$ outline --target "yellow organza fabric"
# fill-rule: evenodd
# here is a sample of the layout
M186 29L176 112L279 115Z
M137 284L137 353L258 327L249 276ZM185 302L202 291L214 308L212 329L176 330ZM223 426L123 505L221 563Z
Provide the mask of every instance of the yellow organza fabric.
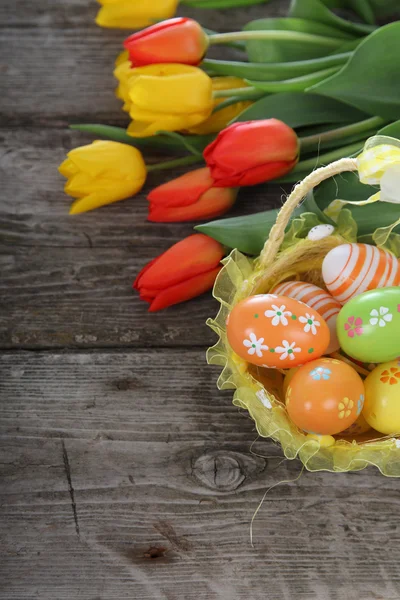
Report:
M383 436L374 431L359 436L355 438L340 439L340 435L336 437L335 445L323 448L319 441L308 437L291 422L286 412L282 390L282 378L276 370L263 370L263 377L254 378L254 369L232 352L226 337L226 319L233 306L238 302L252 293L260 280L264 282L261 291L269 291L276 282L301 273L302 279L314 280L312 267L316 272L320 271L319 259L308 241L302 241L279 255L273 267L266 273L261 272L257 260L250 260L235 249L224 261L224 266L217 278L213 294L220 304L220 309L215 319L210 319L206 322L219 336L218 342L208 350L207 357L209 364L221 365L222 370L217 383L219 389L235 389L233 404L247 410L255 422L259 436L271 438L281 445L286 458L291 459L299 458L307 470L312 471L324 470L334 472L358 471L369 465L374 465L386 476L400 477L400 440ZM338 236L330 236L329 244L336 245L345 241ZM291 260L302 255L302 260L298 262ZM251 367L253 374L248 371Z

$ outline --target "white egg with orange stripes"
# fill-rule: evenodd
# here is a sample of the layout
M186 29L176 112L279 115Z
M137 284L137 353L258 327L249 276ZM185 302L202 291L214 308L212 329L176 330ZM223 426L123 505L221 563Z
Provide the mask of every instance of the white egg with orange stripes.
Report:
M325 257L322 267L322 273L325 284L331 295L343 305L356 296L362 293L373 289L396 286L400 286L400 261L391 253L371 245L358 243L348 243L333 248Z
M326 351L327 354L337 351L340 346L337 336L336 329L336 323L337 317L342 307L342 305L324 290L312 284L300 281L290 281L279 284L271 293L292 298L302 302L313 309L320 314L327 324L330 330L330 343Z

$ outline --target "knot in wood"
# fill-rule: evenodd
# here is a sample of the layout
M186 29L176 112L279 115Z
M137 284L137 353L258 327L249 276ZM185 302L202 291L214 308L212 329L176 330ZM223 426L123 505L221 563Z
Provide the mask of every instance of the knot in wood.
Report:
M193 473L205 486L221 491L231 491L235 490L242 484L246 477L243 462L239 457L241 457L240 453L221 451L217 451L201 455L194 463Z

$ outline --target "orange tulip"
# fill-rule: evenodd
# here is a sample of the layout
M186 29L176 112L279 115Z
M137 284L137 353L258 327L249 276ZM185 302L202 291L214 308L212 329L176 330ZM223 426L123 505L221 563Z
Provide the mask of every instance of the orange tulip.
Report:
M208 168L203 168L188 173L152 190L148 196L150 204L148 220L155 222L174 222L213 218L222 214L231 208L235 201L237 194L237 188L216 188Z
M129 58L133 67L164 63L181 63L195 66L199 64L203 58L208 46L208 38L201 26L195 21L189 18L174 18L156 24L132 35L125 40L124 45L129 54Z
M154 312L175 304L191 299L211 289L221 267L219 263L224 255L224 250L220 243L203 234L193 234L178 243L146 265L139 274L132 286L139 291L141 299L150 303L149 311Z

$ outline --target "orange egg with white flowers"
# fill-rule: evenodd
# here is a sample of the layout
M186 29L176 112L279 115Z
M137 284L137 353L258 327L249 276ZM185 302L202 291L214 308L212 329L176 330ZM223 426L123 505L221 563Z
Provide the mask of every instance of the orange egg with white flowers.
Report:
M271 294L262 294L249 297L236 304L229 316L227 322L227 334L229 343L235 353L248 362L257 365L269 368L289 368L303 364L323 355L329 345L330 333L327 324L317 312L301 302L288 297Z
M350 365L335 359L323 358L311 362L301 367L294 376L286 392L286 407L290 418L299 428L308 433L324 435L334 435L346 430L354 423L360 415L363 408L365 393L363 381L356 371Z

